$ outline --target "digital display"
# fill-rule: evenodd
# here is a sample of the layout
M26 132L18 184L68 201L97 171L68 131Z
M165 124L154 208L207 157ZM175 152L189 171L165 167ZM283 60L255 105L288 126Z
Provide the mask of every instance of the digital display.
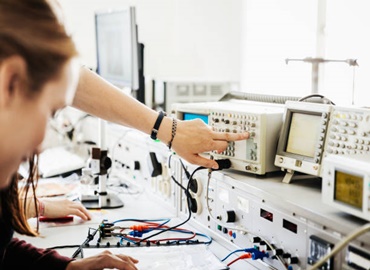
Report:
M298 226L296 224L284 219L283 220L283 228L284 228L296 234L297 234L298 228Z
M363 185L364 181L363 177L339 171L335 171L335 177L334 200L347 204L356 208L362 209L363 203Z
M260 211L260 216L265 219L271 222L273 222L273 213L272 213L261 208Z
M292 114L289 132L287 142L286 152L299 155L313 158L315 155L315 151L318 138L320 132L321 122L321 116L319 115L306 114L294 112Z
M184 113L183 116L183 120L189 120L200 119L207 124L208 124L208 115L200 114L188 113Z

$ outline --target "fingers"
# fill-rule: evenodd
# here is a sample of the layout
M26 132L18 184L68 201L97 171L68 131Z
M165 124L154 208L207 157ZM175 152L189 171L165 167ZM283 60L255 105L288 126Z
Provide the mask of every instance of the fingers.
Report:
M194 164L196 164L207 168L218 169L219 167L217 162L213 160L199 156L200 155L195 155L188 161Z
M91 220L92 217L88 210L80 203L78 202L71 202L72 204L70 205L71 209L71 214L78 216L82 219L85 220Z
M78 205L78 210L87 218L83 220L91 220L92 218L91 214L90 213L81 203L77 203Z
M87 220L89 220L88 216L85 215L81 210L77 209L73 209L69 212L71 212L70 214L77 216L86 221Z
M107 258L109 259L111 264L109 267L111 268L115 268L125 270L137 270L137 267L134 265L139 261L131 257L121 254L116 254L118 255L113 254L109 251L105 251L102 253L109 257Z
M249 138L249 133L247 132L241 133L237 133L219 132L214 132L212 133L212 137L215 141L216 140L233 141L244 140Z
M128 261L128 260L135 264L139 262L138 260L129 256L128 256L121 254L117 254L116 256L122 259L123 260Z
M106 269L133 270L138 270L135 265L139 261L131 257L121 254L117 255L113 254L108 250L106 250L101 253L97 255L85 258L79 260L71 261L67 266L66 270L90 269Z

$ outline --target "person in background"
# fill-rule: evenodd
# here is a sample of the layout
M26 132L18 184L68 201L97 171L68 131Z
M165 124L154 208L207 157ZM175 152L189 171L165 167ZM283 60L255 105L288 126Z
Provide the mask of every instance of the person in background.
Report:
M76 60L78 53L71 37L67 34L59 13L57 3L51 0L0 0L0 213L0 269L97 269L112 268L130 270L136 269L137 260L122 254L114 255L107 251L93 257L76 260L59 255L56 251L39 249L21 240L13 238L13 232L33 236L38 235L27 222L27 201L32 200L34 206L38 205L36 200L34 179L37 174L37 160L34 156L44 137L48 119L58 110L67 105L72 105L89 113L113 122L132 127L153 135L153 126L157 131L154 135L164 143L168 144L177 154L192 163L216 169L219 165L214 161L200 156L199 153L215 150L220 151L226 149L228 141L248 139L248 133L242 134L222 133L214 132L200 120L188 121L176 121L154 111L113 87L94 73L78 65ZM17 170L21 162L29 159L31 171L23 191L18 190ZM24 194L24 199L19 200L19 193ZM35 207L36 217L39 209Z

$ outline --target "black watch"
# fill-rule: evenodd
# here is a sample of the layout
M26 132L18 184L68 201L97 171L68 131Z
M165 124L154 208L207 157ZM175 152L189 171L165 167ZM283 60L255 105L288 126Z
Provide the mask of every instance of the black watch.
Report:
M157 118L152 130L151 135L150 134L151 139L156 140L157 138L157 134L160 126L163 119L166 114L164 111L160 111Z

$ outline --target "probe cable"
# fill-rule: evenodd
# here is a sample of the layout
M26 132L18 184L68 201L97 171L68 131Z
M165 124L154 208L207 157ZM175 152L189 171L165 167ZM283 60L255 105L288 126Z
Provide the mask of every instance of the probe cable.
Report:
M249 253L245 253L247 254L244 254L235 259L226 265L229 266L230 266L234 263L242 259L249 259L253 256Z
M82 252L82 250L83 246L87 244L94 239L94 238L96 234L99 230L97 229L89 228L88 233L88 235L84 242L83 242L73 254L71 257L71 258L75 258L79 255L78 254ZM94 231L91 235L91 230L95 230Z
M186 220L174 226L168 228L164 230L158 232L145 238L144 238L137 243L140 243L149 239L160 234L164 233L164 232L172 230L183 225L189 221L191 217L191 196L189 191L190 187L190 184L194 174L198 171L207 168L200 166L202 167L197 167L190 176L186 189L183 187L181 188L185 189L185 194L187 198L188 214L188 216ZM181 184L179 183L176 181L177 184Z
M148 222L142 221L149 225L135 225L128 227L111 227L108 229L121 229L121 232L126 229L131 229L132 231L127 234L119 233L115 233L111 232L111 235L114 236L121 237L121 241L126 240L132 243L135 243L141 240L140 238L137 238L137 236L141 236L142 234L150 232L154 230L165 230L170 227L163 225L169 221L168 219L165 223L159 224L152 222ZM192 234L188 237L178 238L170 238L158 239L147 241L153 243L157 243L162 241L166 241L170 244L173 243L178 243L181 241L188 241L192 239L196 236L201 236L206 238L210 241L204 243L209 244L213 240L209 236L199 233L194 232L186 229L180 228L175 228L170 231L187 234ZM196 240L191 242L197 242ZM152 227L148 226L151 225Z
M343 239L335 245L332 251L322 258L316 263L308 270L313 270L317 269L321 266L329 259L339 252L340 251L354 239L363 234L369 231L370 231L370 223L367 223L356 230L345 238Z

